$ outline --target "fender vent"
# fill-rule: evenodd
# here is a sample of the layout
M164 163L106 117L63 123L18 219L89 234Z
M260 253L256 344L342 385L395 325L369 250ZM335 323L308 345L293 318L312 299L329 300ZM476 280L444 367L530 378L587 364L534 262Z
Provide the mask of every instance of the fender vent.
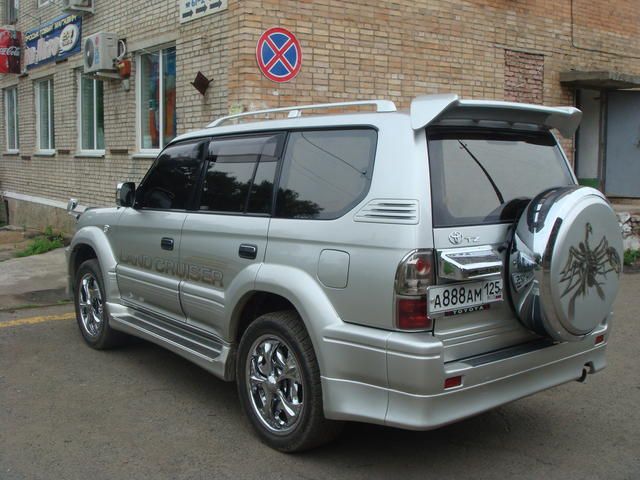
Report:
M419 220L419 211L418 202L414 200L382 199L374 199L369 202L356 213L354 220L358 222L401 224L418 224Z

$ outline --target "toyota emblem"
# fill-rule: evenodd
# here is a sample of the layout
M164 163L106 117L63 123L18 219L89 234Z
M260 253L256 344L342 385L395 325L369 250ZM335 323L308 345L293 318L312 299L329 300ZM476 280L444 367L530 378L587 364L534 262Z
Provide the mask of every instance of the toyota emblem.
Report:
M458 245L462 242L463 238L463 234L459 231L455 231L450 233L448 237L451 244Z

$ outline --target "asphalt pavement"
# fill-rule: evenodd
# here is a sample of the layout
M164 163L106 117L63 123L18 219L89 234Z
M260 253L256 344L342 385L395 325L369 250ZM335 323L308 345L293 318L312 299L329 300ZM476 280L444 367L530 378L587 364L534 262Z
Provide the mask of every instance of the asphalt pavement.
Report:
M36 306L52 304L67 300L66 290L67 284L67 270L64 249L60 248L43 254L20 258L0 259L0 310L6 310L10 308L32 305Z
M326 447L302 454L287 455L276 452L258 442L240 411L235 386L219 380L176 355L143 341L116 350L99 352L85 346L78 331L70 305L0 312L0 479L255 479L396 478L411 479L640 479L640 377L637 364L640 353L638 312L640 308L640 275L624 275L608 350L609 368L589 378L586 384L573 382L518 401L451 426L428 432L413 432L362 424L349 424L338 441Z

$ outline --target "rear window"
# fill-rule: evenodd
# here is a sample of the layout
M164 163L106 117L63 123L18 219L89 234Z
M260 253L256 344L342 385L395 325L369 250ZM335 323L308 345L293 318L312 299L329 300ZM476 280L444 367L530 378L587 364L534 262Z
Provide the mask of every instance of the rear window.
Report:
M573 180L554 137L548 132L489 131L480 129L465 129L438 128L427 130L431 180L434 227L443 227L512 222L532 197L548 188L573 184Z

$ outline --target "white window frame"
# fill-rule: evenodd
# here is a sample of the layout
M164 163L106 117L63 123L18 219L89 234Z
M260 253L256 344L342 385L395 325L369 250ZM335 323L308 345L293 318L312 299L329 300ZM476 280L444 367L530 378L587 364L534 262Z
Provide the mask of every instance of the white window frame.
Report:
M18 89L16 85L12 87L9 87L4 90L5 114L6 147L6 153L19 153L19 144L18 121ZM10 148L9 125L9 121L11 114L9 110L9 105L10 101L13 104L14 137L15 148ZM10 96L14 97L10 100Z
M38 0L38 8L40 8L48 5L52 3L52 0Z
M53 109L53 78L43 78L45 79L40 79L35 82L35 96L36 118L36 137L37 153L47 155L51 155L55 154L54 110ZM48 146L53 148L42 148L40 141L40 117L41 113L40 106L40 89L45 82L48 86L48 96L47 100L49 104L49 144Z
M94 129L93 133L94 139L94 145L98 144L97 140L98 136L97 119L97 110L96 106L97 102L97 93L96 82L103 81L98 79L84 76L82 72L78 70L77 79L78 77L77 116L78 144L77 149L79 155L92 156L105 156L105 148L99 149L83 149L82 134L82 83L83 77L94 82L93 89L93 101L94 105L93 112L93 119ZM103 98L103 109L104 107L104 96ZM104 118L103 120L103 129L104 127ZM103 93L104 91L104 83L103 85Z
M138 155L143 157L146 156L155 157L166 146L163 142L164 122L164 77L161 73L159 76L159 129L160 134L159 141L159 148L143 148L142 117L142 55L159 55L159 66L160 72L164 72L164 51L176 46L172 44L168 44L163 46L137 53L136 58L136 131Z

